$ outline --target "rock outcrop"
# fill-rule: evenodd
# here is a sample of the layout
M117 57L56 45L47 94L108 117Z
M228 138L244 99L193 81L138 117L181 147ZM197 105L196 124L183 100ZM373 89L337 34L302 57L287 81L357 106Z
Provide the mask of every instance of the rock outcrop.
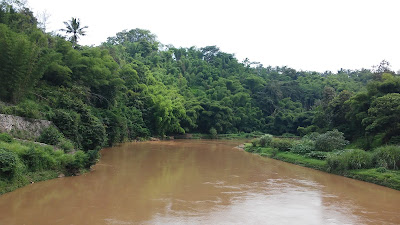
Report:
M35 138L39 137L42 131L52 125L51 121L35 119L21 117L12 115L0 114L0 131L3 132L11 133L15 132L22 131L26 133L31 137Z

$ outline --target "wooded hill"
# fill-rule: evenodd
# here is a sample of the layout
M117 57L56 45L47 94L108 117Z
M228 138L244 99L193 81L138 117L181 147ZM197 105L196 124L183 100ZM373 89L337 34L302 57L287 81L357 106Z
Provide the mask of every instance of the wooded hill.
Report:
M234 55L220 51L216 46L181 48L159 43L156 36L147 30L135 29L120 32L106 40L102 45L94 47L80 46L75 40L45 32L39 28L37 20L29 9L9 5L3 2L0 7L0 113L50 120L55 124L64 137L72 141L73 147L87 151L121 142L148 137L192 133L232 133L257 131L277 135L303 135L313 132L323 132L334 129L344 132L346 138L367 149L387 143L400 143L400 77L391 70L388 63L384 61L372 71L367 69L320 73L309 71L300 71L287 67L268 67L246 60L239 62Z

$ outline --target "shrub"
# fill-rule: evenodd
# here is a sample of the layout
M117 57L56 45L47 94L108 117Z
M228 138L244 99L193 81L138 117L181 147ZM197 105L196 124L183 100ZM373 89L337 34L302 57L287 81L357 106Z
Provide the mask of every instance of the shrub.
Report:
M334 152L336 153L332 153L328 154L327 158L326 159L328 167L328 171L341 171L345 170L345 165L342 160L340 155L341 155L342 152Z
M266 146L270 146L271 142L272 142L272 138L273 136L269 134L266 134L264 135L259 138L259 142L260 146L264 147Z
M308 157L317 159L321 160L325 160L326 159L328 154L327 152L315 151L311 151L311 152L304 154Z
M216 139L217 137L217 131L213 126L212 129L211 127L209 131L212 139Z
M253 139L251 142L252 146L255 147L258 145L259 141L259 139Z
M37 148L31 147L23 152L22 152L20 156L26 166L27 166L28 170L33 172L37 171L41 171L49 169L56 169L57 164L56 159L48 152L50 151L54 151L50 148Z
M376 149L375 148L373 159L375 166L379 167L383 167L389 169L399 169L400 165L400 146L390 145L386 145L388 146L383 146Z
M17 168L17 161L18 159L16 154L15 153L2 148L0 148L0 176L5 177L11 177L14 175Z
M285 133L281 135L283 136L282 137L288 138L291 137L295 137L297 136L291 133Z
M46 129L42 131L41 135L38 137L37 141L51 145L56 145L64 138L63 134L58 131L58 129L53 126L51 126Z
M272 149L271 153L271 157L273 158L279 153L278 149L274 149L276 148Z
M89 155L84 153L83 151L77 151L74 155L74 163L76 164L77 168L87 168L89 164L88 161L89 163Z
M317 132L313 132L311 133L310 133L304 136L303 139L306 139L314 141L321 135Z
M315 147L317 150L324 151L342 150L349 142L345 139L343 133L335 129L336 130L330 131L329 131L316 137L315 142Z
M58 144L57 146L63 150L65 151L63 152L69 152L74 149L74 146L72 142L64 138L62 138Z
M13 138L7 133L0 133L0 141L6 142L9 143L13 142Z
M81 169L88 168L90 164L89 165L89 160L90 158L88 154L86 154L82 151L77 151L74 155L65 154L70 156L64 156L64 158L63 160L65 164L65 169L67 174L71 175L75 175L79 173Z
M307 139L302 139L301 141L293 145L290 149L291 152L299 154L304 154L309 153L315 150L315 142L311 140Z
M392 145L396 144L399 145L400 143L400 136L395 136L391 137L388 143L389 144L394 144Z
M25 117L38 119L41 118L41 114L39 106L40 105L31 100L25 100L17 105L15 108L15 114L19 116Z
M329 168L330 171L342 171L352 169L362 169L371 168L372 166L372 155L367 152L363 150L357 149L352 149L350 150L342 151L334 153L328 154L327 158L326 158Z
M384 173L387 172L387 168L383 167L380 167L375 170L380 173Z
M97 162L100 156L99 151L97 150L90 150L87 152L88 158L88 159L86 167L88 168L93 165Z
M277 138L273 138L271 143L271 147L278 149L280 151L289 151L292 147L294 144L294 140L288 139Z
M344 158L346 165L347 169L362 169L371 168L372 166L372 155L369 153L363 150L357 149L353 149L355 150L349 150L345 152L342 156Z

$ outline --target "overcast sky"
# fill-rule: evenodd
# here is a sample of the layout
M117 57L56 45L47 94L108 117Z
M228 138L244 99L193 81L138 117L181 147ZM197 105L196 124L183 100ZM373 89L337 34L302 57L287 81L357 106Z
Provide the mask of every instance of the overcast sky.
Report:
M164 44L171 44L177 47L203 47L209 45L217 45L222 51L234 54L241 61L245 58L262 63L265 66L287 66L300 70L313 70L322 72L328 70L335 72L341 68L348 69L370 68L385 59L390 62L394 71L400 70L400 0L394 0L231 0L203 0L199 1L181 0L114 0L110 1L88 0L28 0L28 5L35 14L46 11L50 16L48 20L47 31L54 31L64 27L63 21L67 21L74 17L80 18L81 24L89 26L86 36L81 39L79 43L87 45L99 45L109 37L125 29L129 30L137 28L146 29L157 35L159 41Z

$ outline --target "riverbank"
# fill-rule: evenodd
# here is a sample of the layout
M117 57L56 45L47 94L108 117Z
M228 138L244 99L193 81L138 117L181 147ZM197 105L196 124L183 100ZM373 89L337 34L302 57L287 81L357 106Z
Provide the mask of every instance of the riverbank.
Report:
M290 163L314 169L359 180L387 187L398 190L400 190L400 171L398 170L385 169L381 167L377 168L359 169L354 169L338 171L339 170L333 171L326 159L317 159L294 153L287 151L280 151L276 148L268 147L253 146L249 143L245 143L244 150L247 152L258 154L262 156L271 158Z
M42 145L37 143L25 141L20 141L13 139L5 133L2 133L0 143L0 195L30 184L59 177L68 176L75 176L87 172L97 159L97 152L86 153L82 151L77 151L73 153L67 153L52 146L48 145Z

